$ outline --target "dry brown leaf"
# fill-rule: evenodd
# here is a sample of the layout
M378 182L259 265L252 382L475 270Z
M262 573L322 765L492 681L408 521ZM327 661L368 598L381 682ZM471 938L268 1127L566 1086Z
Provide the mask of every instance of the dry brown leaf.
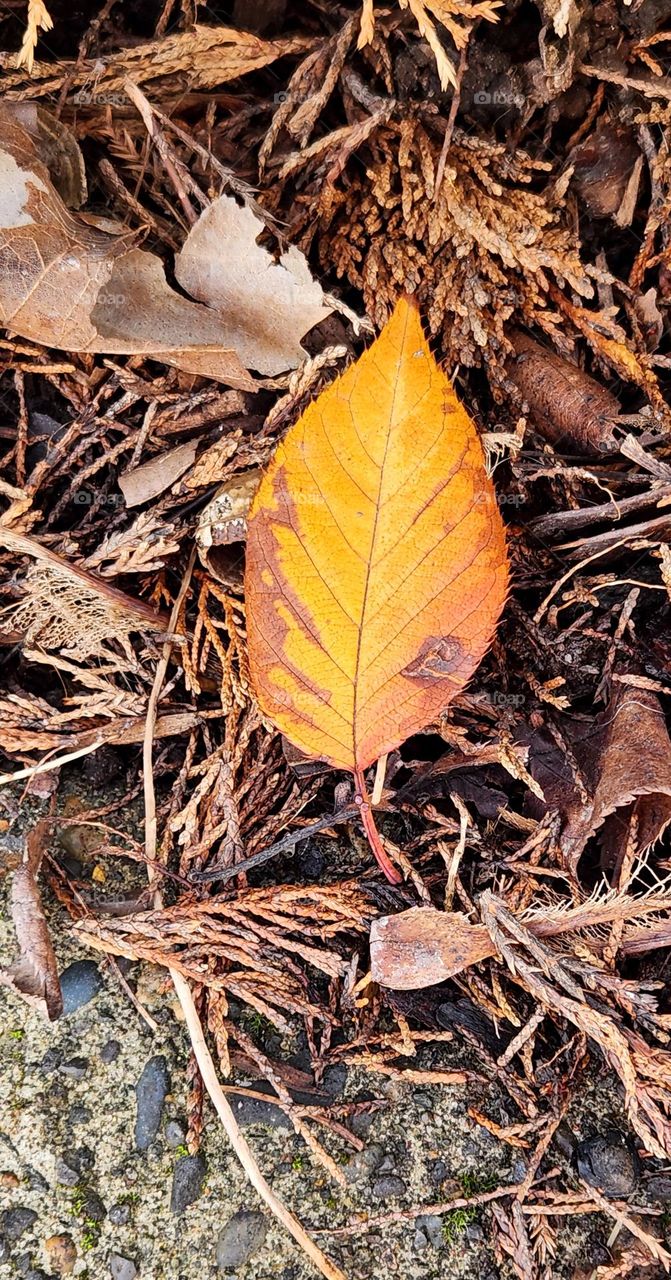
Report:
M152 355L189 372L215 378L238 388L253 389L255 383L228 345L223 328L213 312L181 297L168 286L161 261L154 255L132 247L127 234L111 235L70 212L55 188L34 137L26 129L11 106L4 104L0 106L0 323L22 337L67 350Z
M371 973L375 982L395 990L413 990L435 985L496 953L487 929L482 925L472 925L466 916L460 913L443 912L427 907L416 907L392 916L380 917L372 922L370 936Z
M21 124L34 139L39 155L47 166L52 183L68 208L77 209L83 205L87 197L87 183L83 156L74 132L61 120L35 102L26 101L14 104L11 110L17 122Z
M11 911L20 955L10 966L0 970L0 983L11 988L29 1004L51 1020L56 1020L62 1012L62 1000L56 960L42 907L37 879L52 825L48 819L41 819L27 835L22 863L14 873L11 894Z
M567 864L574 873L588 839L601 829L604 869L611 869L617 862L631 830L635 831L636 849L641 855L658 840L671 820L671 744L662 709L655 694L625 685L618 687L594 734L573 745L592 794L585 802L575 793L564 807L565 821L559 841Z
M175 259L175 275L181 286L191 295L218 312L224 340L240 357L245 366L271 377L296 366L306 357L299 341L308 331L327 317L332 311L319 284L313 279L305 255L293 245L277 261L256 240L265 228L263 222L246 206L240 206L232 196L221 195L200 216Z
M485 925L471 923L464 914L440 911L432 907L415 907L391 916L378 917L370 926L371 974L375 981L394 990L413 990L439 984L467 968L497 954L494 944ZM626 925L619 943L623 954L639 954L671 943L667 920L671 903L671 896L663 891L638 897L624 893L597 893L571 909L562 904L552 906L548 901L532 902L524 916L524 926L535 938L549 938L572 934L587 934L592 951L599 953L607 943L594 932L601 927L618 923Z
M196 441L189 441L134 468L121 474L118 481L128 509L139 506L161 494L186 472L195 460L197 449Z

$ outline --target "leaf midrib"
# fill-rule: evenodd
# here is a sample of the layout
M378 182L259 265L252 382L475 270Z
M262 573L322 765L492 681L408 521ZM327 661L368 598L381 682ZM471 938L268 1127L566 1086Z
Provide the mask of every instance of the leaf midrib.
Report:
M374 551L381 509L381 500L385 468L391 438L396 402L403 366L403 353L405 349L407 330L412 315L409 308L405 320L396 366L396 377L394 385L384 450L379 470L379 481L375 504L375 514L366 568L355 659L353 681L352 744L354 768L359 767L357 743L358 686L363 636L372 571L374 567Z

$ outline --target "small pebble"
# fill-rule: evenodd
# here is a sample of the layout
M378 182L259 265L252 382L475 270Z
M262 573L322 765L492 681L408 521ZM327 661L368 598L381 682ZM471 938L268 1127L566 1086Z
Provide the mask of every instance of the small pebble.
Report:
M38 1215L34 1210L22 1207L8 1208L0 1213L0 1231L5 1238L10 1241L18 1240L35 1222Z
M611 1129L602 1134L594 1135L579 1144L576 1151L576 1160L579 1175L590 1185L601 1191L606 1197L621 1198L630 1195L636 1187L640 1174L640 1162L632 1140L618 1130Z
M170 1207L173 1214L180 1214L200 1196L206 1173L206 1165L202 1157L198 1155L193 1156L187 1155L180 1158L176 1163L174 1168Z
M69 1123L74 1126L87 1125L90 1121L92 1117L91 1109L82 1104L76 1104L71 1107L68 1115Z
M62 1075L75 1079L83 1079L87 1073L89 1066L89 1059L82 1057L75 1057L65 1062L61 1063L58 1069Z
M86 1194L85 1205L85 1216L97 1222L101 1222L107 1215L107 1210L105 1205L100 1196L94 1191L88 1190Z
M14 1189L20 1186L20 1178L14 1173L10 1171L2 1171L0 1174L0 1186L5 1188Z
M59 1276L70 1275L74 1268L77 1257L77 1250L71 1237L65 1233L61 1235L53 1235L44 1241L44 1248L49 1265Z
M78 1148L66 1151L55 1159L55 1173L56 1179L60 1184L73 1187L81 1181L83 1175L91 1170L94 1164L94 1154L88 1146L82 1146Z
M130 1206L125 1203L118 1203L111 1207L108 1215L110 1223L116 1226L122 1226L127 1225L131 1217L131 1213Z
M377 1170L385 1154L383 1148L377 1143L371 1143L353 1155L343 1170L347 1182L351 1184L366 1180Z
M135 1130L135 1142L138 1150L145 1151L157 1135L160 1127L165 1100L170 1084L166 1059L161 1055L156 1055L147 1062L136 1085L137 1111Z
M322 1086L331 1098L338 1098L342 1096L347 1080L347 1067L339 1065L338 1066L330 1067L325 1071L323 1078Z
M30 1189L39 1192L49 1192L49 1185L45 1178L36 1170L26 1164L25 1171Z
M80 1145L75 1151L71 1153L71 1158L75 1163L75 1165L82 1173L89 1172L93 1169L95 1162L95 1155L92 1149L86 1145Z
M133 1261L116 1254L111 1254L109 1260L109 1270L113 1280L134 1280L138 1273L136 1265Z
M51 1074L58 1068L62 1060L62 1052L55 1047L50 1047L45 1053L41 1061L40 1066L41 1071L45 1074Z
M366 1138L369 1134L375 1114L371 1111L365 1111L352 1116L349 1121L349 1127L355 1135L362 1138Z
M88 1004L100 991L103 984L97 964L89 959L75 962L67 967L60 976L60 981L63 1000L63 1014L68 1015Z
M416 1228L422 1233L433 1248L438 1249L444 1244L443 1229L443 1218L437 1215L428 1215L424 1214L417 1217L415 1221Z
M292 1129L291 1122L285 1113L279 1109L277 1105L271 1101L265 1102L261 1099L244 1097L237 1100L234 1104L238 1122L242 1127L262 1123L272 1128L290 1130Z
M216 1253L218 1268L223 1272L236 1269L245 1265L263 1245L267 1231L267 1221L261 1212L250 1210L240 1210L231 1217L219 1234Z
M61 1185L72 1187L76 1186L80 1180L81 1175L79 1170L71 1164L69 1158L57 1157L55 1163L55 1173L56 1181Z
M107 1210L101 1198L96 1192L91 1189L87 1189L84 1195L80 1216L84 1219L89 1219L97 1223L102 1222L107 1215Z
M374 1182L372 1186L372 1194L381 1199L396 1198L403 1196L406 1192L406 1184L400 1177L392 1175L385 1175Z
M176 1120L169 1120L165 1127L165 1136L168 1146L172 1149L176 1149L185 1142L185 1130Z
M10 1256L10 1250L9 1245L5 1239L0 1237L0 1264L7 1262Z
M103 1063L108 1065L114 1062L119 1055L121 1047L117 1040L111 1039L104 1044L100 1050L100 1058Z

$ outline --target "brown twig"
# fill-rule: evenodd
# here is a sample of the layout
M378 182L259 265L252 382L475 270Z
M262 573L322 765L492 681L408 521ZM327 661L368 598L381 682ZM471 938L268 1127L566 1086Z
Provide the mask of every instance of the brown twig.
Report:
M232 1109L222 1089L195 1005L189 983L179 971L171 967L169 971L177 997L181 1005L192 1046L203 1081L235 1153L253 1186L273 1214L289 1232L323 1276L330 1280L346 1280L345 1274L328 1259L277 1196L264 1177L247 1142L241 1132ZM153 731L160 694L170 658L173 643L169 638L164 645L148 702L143 754L145 811L145 843L149 882L155 883L153 867L157 846L157 825L155 795L153 781ZM171 628L175 626L188 590L197 552L194 546L172 613ZM160 909L162 905L160 890L154 887L154 909Z

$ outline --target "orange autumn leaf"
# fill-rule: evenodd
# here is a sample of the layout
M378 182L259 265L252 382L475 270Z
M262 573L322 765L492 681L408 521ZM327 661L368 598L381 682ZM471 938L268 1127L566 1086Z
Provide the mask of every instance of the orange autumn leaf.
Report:
M247 548L246 590L251 677L262 711L301 752L354 772L362 791L362 770L438 717L471 676L489 646L506 597L508 574L504 529L477 431L431 352L414 302L403 298L377 340L304 413L279 446L251 507Z

